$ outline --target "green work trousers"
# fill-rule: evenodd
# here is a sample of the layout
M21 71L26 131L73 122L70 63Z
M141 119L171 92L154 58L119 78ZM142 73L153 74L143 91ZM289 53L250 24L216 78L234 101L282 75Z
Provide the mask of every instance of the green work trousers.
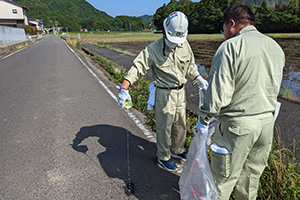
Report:
M235 195L236 199L241 200L251 199L252 200L256 199L259 181L259 179L267 164L268 157L271 149L273 136L274 120L272 113L262 114L253 116L235 117L220 117L214 134L213 142L220 146L225 148L228 150L228 154L223 154L212 152L211 163L211 169L218 193L218 200L224 200L229 199L230 195L235 187Z
M179 89L165 89L157 88L155 96L155 115L156 119L157 149L157 156L160 160L165 161L169 160L171 158L170 151L175 154L180 154L184 152L183 148L185 143L186 133L186 103L185 88ZM169 147L170 137L171 139L171 148Z

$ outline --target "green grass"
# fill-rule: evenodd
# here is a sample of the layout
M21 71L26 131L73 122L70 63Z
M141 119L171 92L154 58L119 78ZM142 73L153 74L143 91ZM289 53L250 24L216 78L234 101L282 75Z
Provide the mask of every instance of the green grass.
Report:
M77 49L80 49L81 47L81 46L80 42L76 41L76 39L72 38L68 39L66 41L68 45L73 47Z
M292 37L300 37L300 33L266 33L267 36L275 38Z
M106 44L100 44L102 43L98 44L98 45L100 48L104 48L116 51L117 52L133 56L137 56L138 53L134 54L128 51L123 50L115 48L112 47Z
M162 37L162 34L141 33L121 33L117 34L111 33L113 34L80 34L81 41L88 43L99 44L122 43L120 42L151 42L156 40ZM70 34L70 37L76 39L78 38L77 34Z
M274 200L279 199L300 199L300 177L299 170L297 173L296 165L300 166L295 155L295 149L296 147L294 139L294 143L287 146L281 141L281 132L278 126L275 126L275 130L277 134L277 138L275 138L270 155L268 159L268 165L265 169L261 177L258 192L258 199L270 199Z
M105 73L109 78L111 80L115 82L119 82L119 83L123 81L123 76L124 78L125 73L124 69L121 67L117 67L117 64L109 60L104 57L97 54L93 54L95 55L95 58L106 71L106 73Z

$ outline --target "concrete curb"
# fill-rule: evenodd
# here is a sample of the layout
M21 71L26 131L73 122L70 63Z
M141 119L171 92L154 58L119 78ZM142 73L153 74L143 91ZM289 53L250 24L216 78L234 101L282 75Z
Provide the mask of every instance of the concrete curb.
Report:
M22 41L21 41L0 46L0 56L14 51L18 48L17 47L24 45L27 45L32 41L28 40L24 40Z
M31 40L29 40L29 39L16 42L8 44L2 45L0 47L0 56L4 56L2 55L10 53L16 50L20 46L28 45L34 42L39 39L39 36L37 35L35 36L31 36Z

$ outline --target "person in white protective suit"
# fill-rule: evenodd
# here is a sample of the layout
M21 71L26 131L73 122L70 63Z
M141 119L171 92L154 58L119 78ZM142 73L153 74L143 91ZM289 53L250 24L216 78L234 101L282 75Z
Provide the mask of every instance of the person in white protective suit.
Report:
M119 104L123 107L126 99L131 100L130 95L127 88L138 79L146 74L147 70L152 69L152 81L156 88L155 95L155 101L154 105L156 121L157 145L157 162L169 171L173 171L177 170L176 164L171 160L171 156L182 160L186 160L187 154L184 150L184 146L186 134L186 107L185 84L187 81L186 76L188 76L204 89L206 89L208 85L206 80L202 78L197 69L195 62L193 53L189 44L186 39L188 32L188 19L184 13L175 10L163 21L164 33L163 37L147 46L135 59L132 66L129 71L125 74L121 89L117 97ZM171 137L171 146L168 145Z
M225 200L229 199L231 193L235 188L235 198L239 200L250 199L256 199L257 192L259 183L259 179L267 164L268 156L272 145L274 122L274 115L277 102L277 98L280 88L285 60L284 52L278 44L272 39L260 33L255 27L255 15L247 5L235 5L227 10L224 14L223 19L223 30L225 41L220 45L213 58L211 67L208 78L209 86L204 96L204 102L199 111L199 121L196 128L202 132L207 131L207 125L212 118L219 116L219 120L215 128L215 132L213 140L211 160L211 169L213 177L217 190L219 200Z

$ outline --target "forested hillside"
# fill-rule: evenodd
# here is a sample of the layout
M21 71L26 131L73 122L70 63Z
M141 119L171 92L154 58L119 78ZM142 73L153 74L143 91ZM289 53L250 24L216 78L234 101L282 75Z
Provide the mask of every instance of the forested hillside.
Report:
M139 17L144 23L149 24L152 22L153 18L153 16L151 15L144 15Z
M149 16L145 15L140 17L118 16L114 18L108 15L104 12L98 10L84 0L13 0L29 9L27 15L37 18L42 19L45 27L53 27L56 19L58 27L67 27L71 31L77 31L81 28L86 28L89 30L99 30L104 31L108 30L115 31L139 31L148 26L152 19L157 29L162 30L162 24L164 19L173 11L182 11L189 17L189 33L218 33L222 27L222 17L226 9L237 3L244 3L252 8L256 15L257 19L257 28L263 32L300 32L300 21L299 0L269 0L265 1L261 0L202 0L198 2L193 2L189 0L170 0L170 2L157 9L154 16Z
M80 28L86 28L89 30L103 30L134 31L138 31L143 29L145 25L140 19L136 17L122 16L118 16L114 18L110 16L106 13L98 10L84 0L12 0L15 2L25 6L29 9L27 15L43 20L45 27L53 27L56 19L58 27L65 27L67 26L70 31L79 31Z
M156 10L154 17L154 23L158 29L162 29L163 20L174 10L181 11L185 13L189 19L189 33L219 33L222 26L222 17L226 9L235 4L240 3L244 3L249 5L255 13L257 18L257 27L261 32L300 32L300 14L298 0L283 1L277 0L278 3L274 5L275 0L263 1L248 0L245 2L242 0L202 0L199 2L192 2L189 0L171 0L167 5L165 4ZM268 2L272 3L271 7Z
M280 3L284 3L287 4L291 1L289 0L246 0L243 2L247 5L249 5L253 3L254 4L257 6L261 6L264 1L266 1L271 8L275 8L276 4Z

